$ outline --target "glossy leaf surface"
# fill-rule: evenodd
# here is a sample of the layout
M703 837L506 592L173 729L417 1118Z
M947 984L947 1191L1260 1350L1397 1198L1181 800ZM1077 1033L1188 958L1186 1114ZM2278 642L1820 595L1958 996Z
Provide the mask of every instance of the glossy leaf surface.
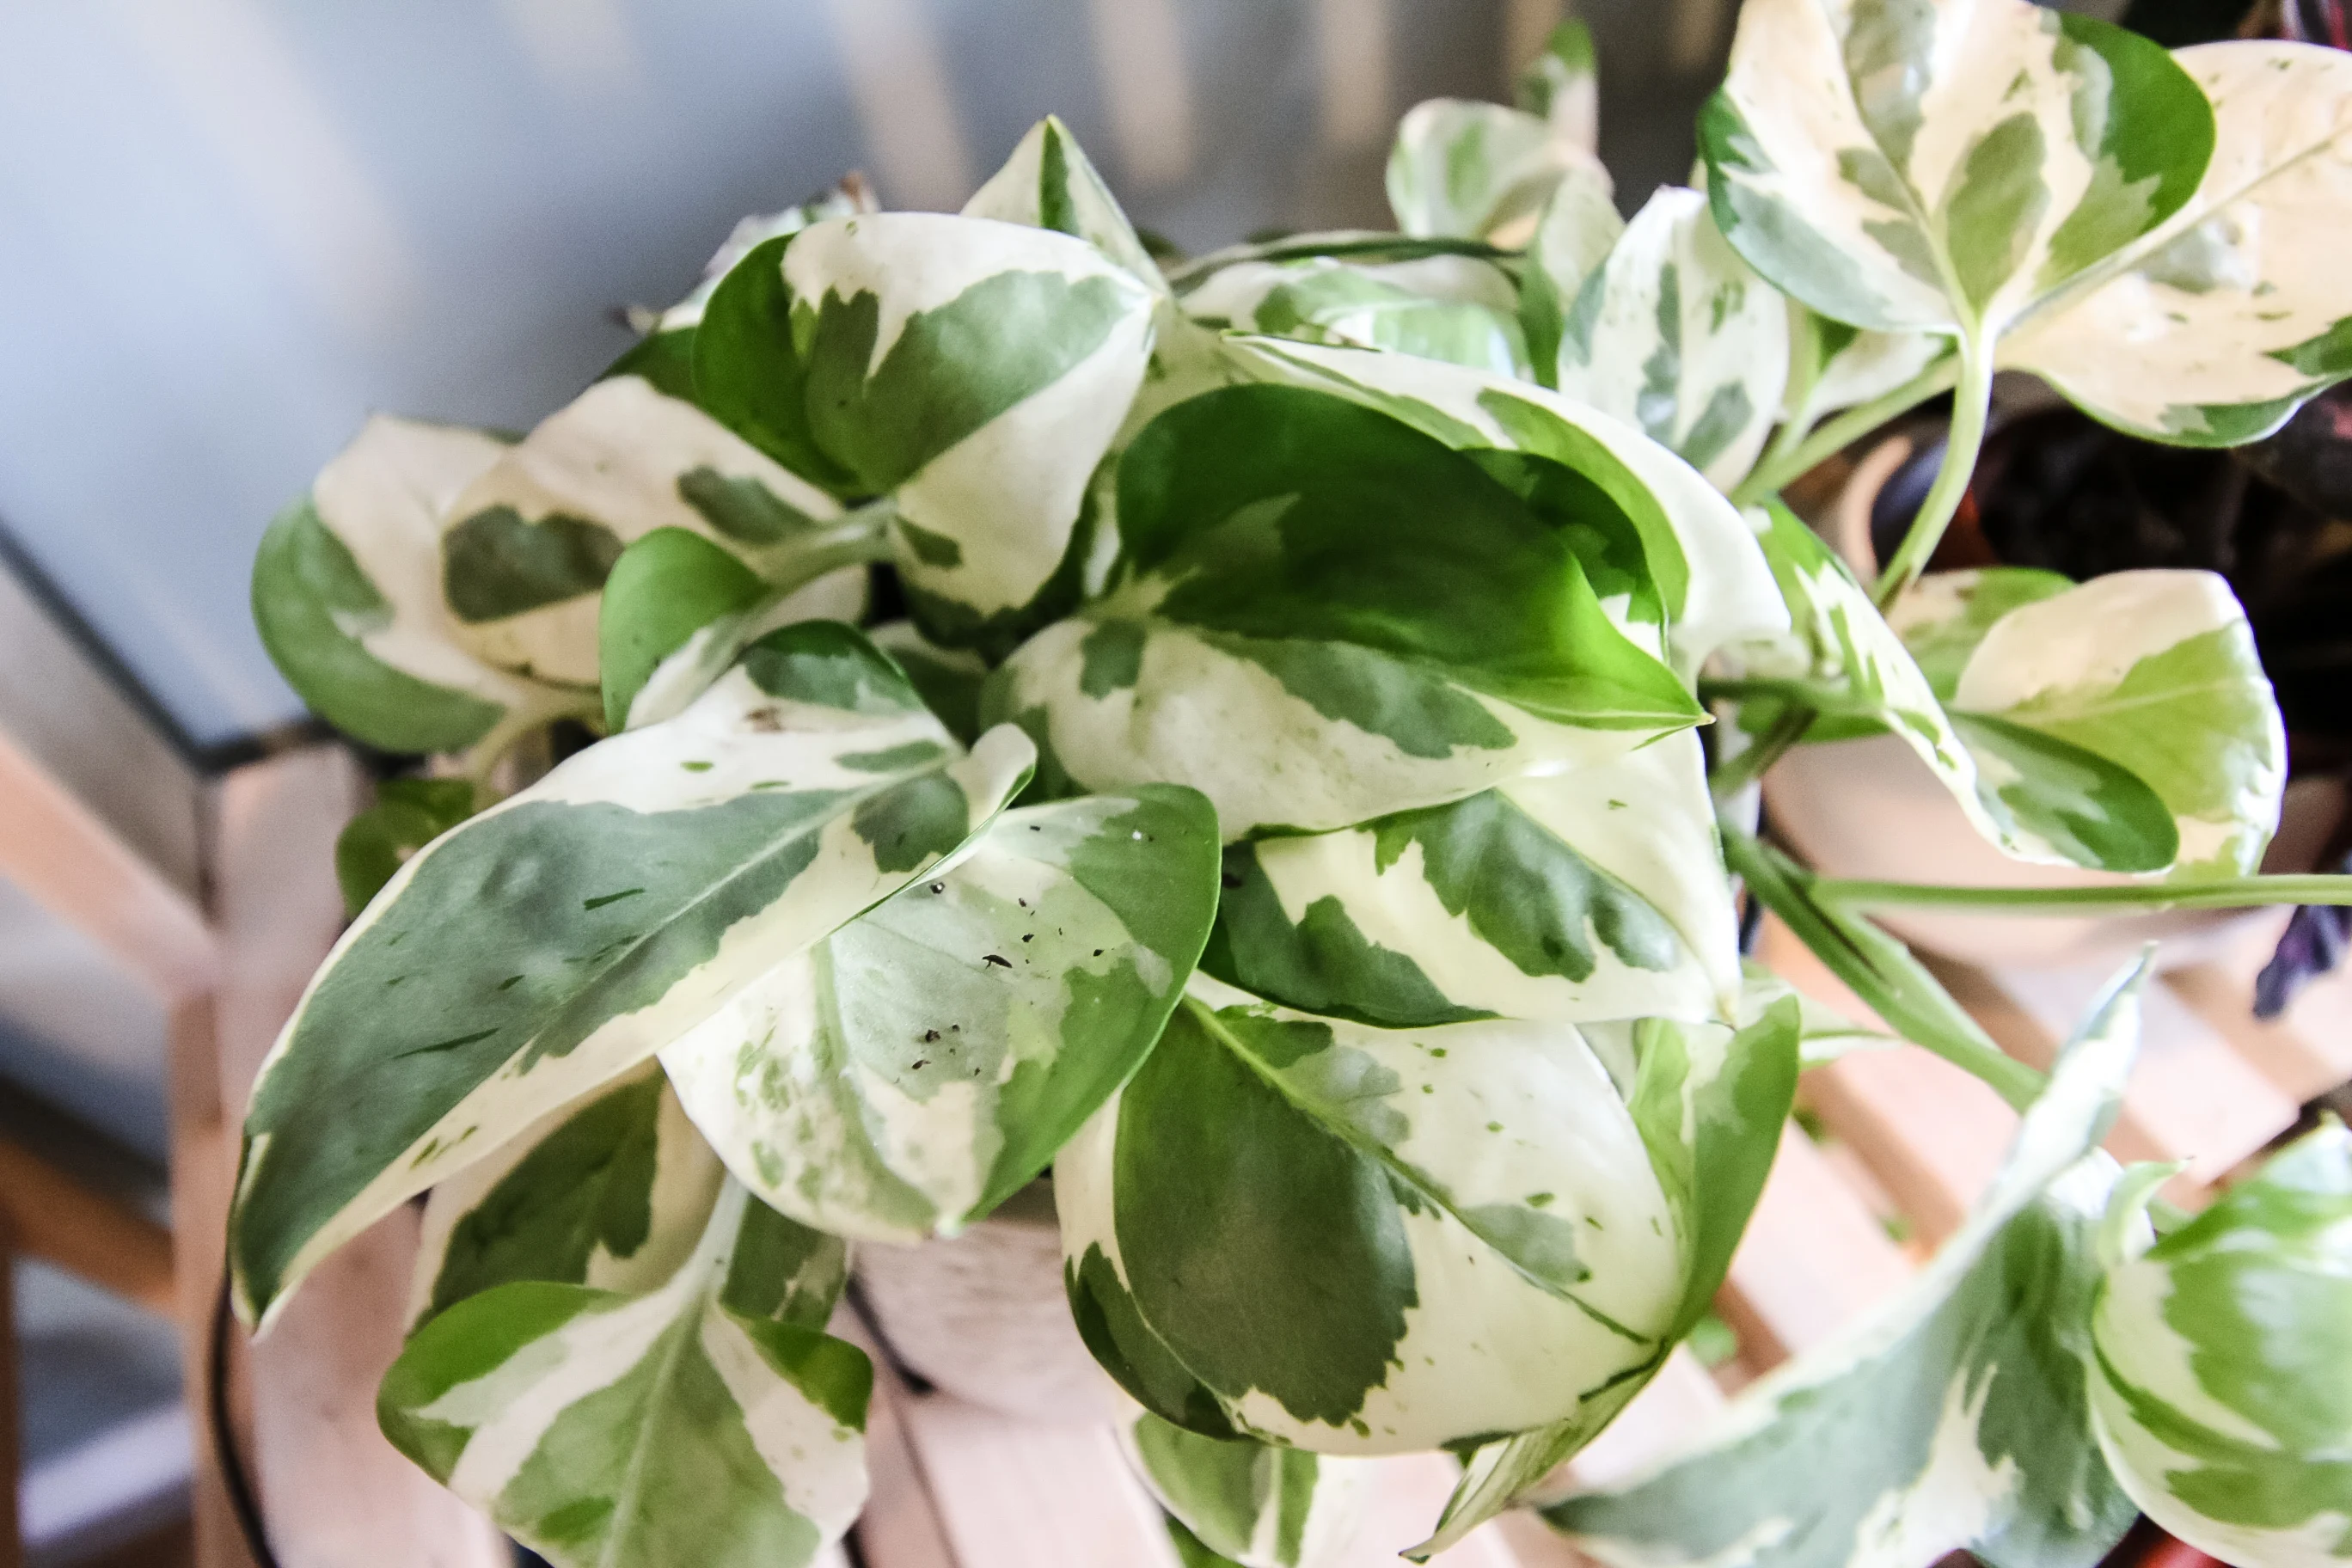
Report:
M1339 1562L1362 1521L1375 1478L1361 1461L1258 1444L1247 1439L1218 1439L1187 1431L1144 1412L1121 1427L1122 1447L1150 1492L1196 1542L1221 1560L1252 1568L1328 1568Z

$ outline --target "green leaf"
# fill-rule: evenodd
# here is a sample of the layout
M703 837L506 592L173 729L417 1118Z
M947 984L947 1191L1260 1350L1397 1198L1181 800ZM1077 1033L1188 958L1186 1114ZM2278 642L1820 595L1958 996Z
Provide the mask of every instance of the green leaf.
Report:
M1363 1521L1371 1477L1363 1462L1242 1440L1201 1436L1145 1412L1120 1426L1123 1448L1150 1491L1195 1542L1223 1560L1250 1568L1335 1568Z
M2102 1448L2120 1484L2148 1516L2181 1540L2230 1562L2315 1568L2352 1558L2352 1137L2332 1118L2235 1184L2207 1210L2110 1271L2099 1289L2090 1331L2097 1353L2090 1399Z
M1212 1436L1240 1434L1334 1455L1409 1451L1564 1420L1656 1362L1680 1301L1686 1246L1629 1109L1587 1036L1570 1025L1487 1021L1391 1032L1276 1008L1202 978L1137 1076L1062 1153L1055 1178L1075 1313L1112 1373L1162 1418Z
M486 434L378 416L320 474L310 495L280 513L263 540L254 565L251 605L263 643L279 670L315 712L357 741L394 753L461 751L506 721L552 713L570 701L562 695L489 667L464 647L440 589L436 534L441 512L467 486L499 461L506 447Z
M1592 40L1585 23L1571 17L1559 22L1547 37L1544 47L1521 72L1514 88L1518 109L1547 120L1559 135L1587 154L1597 153L1597 64Z
M2117 26L2013 0L1762 0L1743 8L1726 85L1700 116L1700 138L1716 218L1734 247L1774 284L1829 318L1868 329L1939 332L1989 342L2069 279L2155 229L2191 198L2213 148L2213 116L2195 81L2156 45Z
M868 629L869 638L898 663L928 706L958 739L969 744L981 731L979 714L982 689L989 672L988 663L968 649L943 648L929 641L910 621L893 621Z
M2352 138L2336 110L2352 88L2352 59L2320 45L2248 40L2196 46L2174 56L2211 100L2216 127L2214 152L2194 196L2168 220L2043 302L2004 343L2000 363L2037 373L2099 419L2149 439L2197 446L2231 446L2269 434L2310 395L2352 373L2352 289L2340 261L2352 233Z
M1662 186L1633 219L1599 269L1585 279L1563 325L1552 385L1633 425L1697 467L1719 489L1729 490L1753 466L1781 403L1789 368L1788 310L1783 299L1724 242L1699 192Z
M1796 998L1800 1008L1800 1062L1805 1069L1822 1065L1853 1052L1890 1048L1903 1043L1896 1036L1866 1026L1799 991L1754 960L1742 961L1748 1006L1761 1006L1785 996Z
M518 1279L586 1285L633 1296L655 1290L673 1278L706 1229L724 1172L687 1118L656 1064L649 1063L541 1119L487 1158L436 1187L427 1201L412 1293L411 1320L418 1323L472 1296Z
M1598 270L1627 227L1615 206L1608 176L1596 166L1576 168L1564 176L1543 206L1528 245L1521 273L1520 310L1535 379L1555 386L1563 338L1586 281Z
M968 756L929 715L897 668L847 626L816 621L772 634L677 718L600 742L414 856L331 953L264 1065L248 1114L231 1244L238 1302L249 1319L267 1315L317 1260L383 1212L493 1152L504 1134L619 1076L720 1009L730 996L961 848L1025 781L1033 751L1015 731L987 734Z
M1595 1436L1641 1391L1675 1346L1706 1317L1767 1178L1793 1100L1799 1066L1801 1010L1793 997L1753 987L1741 1002L1738 1029L1645 1019L1633 1027L1631 1044L1638 1063L1631 1101L1633 1113L1683 1243L1682 1287L1675 1315L1653 1360L1563 1422L1482 1446L1467 1458L1463 1477L1431 1539L1405 1552L1418 1562L1456 1542L1478 1525L1517 1502Z
M1660 1015L1700 1021L1728 1016L1739 990L1736 925L1696 734L1683 733L1604 763L1513 783L1452 805L1402 813L1333 833L1266 838L1229 848L1218 931L1202 963L1211 973L1286 1005L1392 1028L1497 1016L1574 1022Z
M962 1228L1028 1183L1150 1050L1195 961L1215 907L1217 826L1204 798L1186 789L1147 785L1129 797L1097 796L1004 814L930 879L915 882L761 977L715 1015L667 1047L660 1057L688 1110L741 1182L774 1207L830 1232L898 1242Z
M1227 388L1181 403L1155 420L1121 458L1117 483L1126 584L1032 640L991 679L986 715L1018 718L1077 784L1100 790L1159 779L1190 784L1212 798L1228 838L1274 826L1322 829L1471 794L1548 760L1601 761L1694 722L1700 710L1673 674L1616 629L1568 537L1573 524L1628 534L1621 509L1596 485L1572 485L1568 516L1544 515L1472 460L1375 411L1317 391L1270 385Z
M1518 286L1512 275L1490 260L1456 256L1371 265L1330 258L1239 263L1213 273L1182 300L1187 315L1203 326L1246 331L1302 341L1373 348L1463 364L1515 379L1528 374L1528 352L1517 318Z
M696 407L634 375L600 381L499 457L446 507L440 542L442 582L464 644L488 663L561 685L594 689L600 685L599 599L607 576L627 546L661 528L688 531L738 557L755 574L793 551L800 536L840 514L830 498L771 460ZM862 605L862 584L842 583L833 601L853 616Z
M1252 339L1229 340L1232 367L1255 380L1316 388L1380 410L1473 458L1538 506L1576 548L1612 616L1627 634L1654 646L1658 615L1664 616L1667 662L1687 680L1720 646L1787 629L1790 618L1765 558L1739 513L1680 458L1621 422L1541 388L1456 367L1357 350ZM1607 510L1577 502L1586 489L1598 489L1630 523L1640 542L1638 568L1624 563Z
M339 835L335 849L335 868L348 913L354 919L394 875L402 864L439 836L475 813L474 785L465 779L391 779L376 784L376 804L354 817Z
M685 530L665 527L643 537L620 556L604 584L600 615L600 662L607 731L629 729L632 705L661 666L713 623L749 608L764 595L761 579L730 552Z
M803 1568L847 1531L866 1496L862 1434L873 1371L862 1352L814 1328L739 1311L729 1305L730 1276L745 1253L759 1250L757 1207L735 1186L721 1195L700 1246L667 1286L639 1297L570 1284L509 1283L459 1303L420 1329L386 1375L378 1397L379 1422L395 1447L558 1568L606 1568L614 1563L692 1563L718 1568Z
M2278 821L2286 770L2284 729L2243 612L2223 578L2204 572L2148 570L2115 574L2012 608L1987 630L1955 681L1953 712L1992 720L2074 749L2132 777L2152 798L2134 810L2174 830L2147 836L2171 840L2178 849L2134 864L2084 859L2117 869L2170 871L2179 880L2236 876L2254 871Z
M900 570L918 622L934 640L997 654L1074 600L1092 524L1084 512L1088 481L1136 395L1151 345L1156 294L1087 241L1051 230L977 217L902 213L827 222L754 249L714 295L697 339L696 386L705 406L789 466L845 496L891 496Z
M1525 245L1540 211L1561 179L1595 163L1590 145L1578 142L1591 126L1579 123L1572 101L1559 100L1560 117L1548 118L1494 104L1456 99L1434 99L1416 105L1402 117L1386 170L1386 190L1400 229L1409 237L1444 237L1487 240L1508 248Z
M1060 232L1086 240L1157 292L1167 289L1162 274L1108 187L1063 121L1050 114L1029 130L1004 165L979 189L962 209L963 216L995 220Z
M2100 1460L2086 1407L2087 1308L2099 1274L2094 1237L2116 1167L2095 1147L2112 1121L2137 1046L2138 971L2129 972L2100 1003L2059 1060L2045 1093L2029 1110L1992 1188L1923 1271L1860 1321L1744 1390L1722 1417L1625 1482L1560 1501L1544 1511L1583 1551L1610 1564L1717 1563L1723 1568L1910 1568L1963 1548L1996 1563L2094 1563L2116 1542L2135 1514Z

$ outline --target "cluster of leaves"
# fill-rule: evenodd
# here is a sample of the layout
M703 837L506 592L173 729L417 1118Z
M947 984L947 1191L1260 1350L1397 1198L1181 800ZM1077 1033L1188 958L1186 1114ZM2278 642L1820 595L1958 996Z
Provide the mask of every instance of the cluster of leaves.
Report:
M1160 268L1065 128L1045 121L959 215L877 212L859 186L739 230L704 283L579 399L519 439L379 418L268 532L254 598L269 651L317 711L369 745L446 759L352 825L338 863L356 915L265 1064L249 1115L229 1253L238 1310L264 1325L320 1258L397 1205L429 1193L413 1339L382 1389L384 1429L424 1467L556 1563L804 1563L857 1513L867 1363L825 1331L855 1244L952 1235L1052 1167L1078 1331L1140 1408L1129 1438L1192 1558L1297 1566L1345 1542L1366 1456L1449 1446L1467 1468L1423 1555L1522 1500L1617 1414L1706 1313L1771 1163L1801 1066L1861 1037L1739 962L1734 869L1904 1035L1992 1078L2027 1113L2000 1181L1909 1292L1837 1346L1790 1366L1651 1477L1548 1511L1606 1560L1918 1565L1952 1548L2087 1564L2147 1489L2194 1500L2145 1457L2158 1441L2213 1469L2266 1462L2177 1386L2136 1381L2127 1319L2092 1352L2102 1208L2146 1195L2095 1151L2132 1056L2133 984L2098 1007L2048 1082L2003 1058L1904 949L1803 870L1717 818L1717 799L1785 745L1889 730L1915 748L2005 853L2144 876L2152 893L2242 876L2276 823L2279 724L2234 600L2205 574L1892 575L1887 613L1793 516L1750 501L1859 430L1957 387L1956 450L1996 364L2034 369L2104 418L2183 442L2246 439L2352 366L2321 238L2352 221L2334 113L2352 81L2319 51L2256 44L2183 51L2012 0L1748 0L1728 82L1702 121L1707 191L1664 190L1623 223L1594 155L1591 47L1566 26L1510 107L1440 100L1405 117L1388 175L1400 233L1300 236ZM561 719L603 738L500 798L501 759ZM2315 1479L2229 1529L2307 1538L2336 1497ZM861 628L879 570L908 616Z

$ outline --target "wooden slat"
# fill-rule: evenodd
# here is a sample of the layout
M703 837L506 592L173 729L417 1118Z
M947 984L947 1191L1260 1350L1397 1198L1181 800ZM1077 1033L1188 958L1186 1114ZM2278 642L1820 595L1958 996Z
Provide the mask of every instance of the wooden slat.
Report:
M390 1447L375 1425L374 1386L400 1348L418 1219L404 1207L343 1248L315 1272L250 1354L256 1476L274 1548L285 1568L357 1568L394 1562L421 1568L503 1568L511 1559L500 1534ZM342 905L332 870L332 842L360 800L357 770L344 752L320 747L239 769L222 787L215 883L224 963L217 1004L221 1104L243 1110L261 1059L342 923Z
M2289 1099L2301 1103L2352 1079L2352 963L2307 983L2278 1019L2265 1021L2253 1017L2253 982L2273 952L2291 911L2277 909L2248 921L2207 961L2166 973L2164 981L2202 1021L2228 1040L2252 1066Z
M194 902L124 841L7 732L0 731L0 872L64 922L81 931L169 1004L205 992L215 982L216 952L210 931Z
M42 1259L164 1316L174 1315L176 1304L171 1232L119 1203L94 1193L18 1145L0 1141L0 1201L18 1252Z
M1118 1563L1140 1568L1175 1568L1177 1560L1156 1508L1127 1466L1108 1425L1070 1426L1018 1422L948 1395L908 1396L897 1409L926 1479L940 1524L958 1568L1039 1568L1043 1564Z
M1899 1285L1910 1270L1905 1256L1858 1195L1836 1176L1802 1131L1792 1123L1785 1127L1773 1169L1733 1263L1717 1308L1740 1337L1744 1354L1761 1367L1816 1344Z
M2293 1123L2299 1108L2220 1037L2168 986L2151 984L2143 994L2140 1051L2108 1149L2125 1161L2189 1161L2190 1165L2167 1189L2175 1201L2193 1204L2224 1173ZM2114 964L1988 973L1938 961L1936 971L1953 994L2011 1054L2044 1068L2114 973Z

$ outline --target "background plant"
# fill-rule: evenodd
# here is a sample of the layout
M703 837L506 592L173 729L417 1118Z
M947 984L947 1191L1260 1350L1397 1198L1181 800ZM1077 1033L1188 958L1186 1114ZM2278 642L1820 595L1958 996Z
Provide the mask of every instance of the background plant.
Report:
M2184 1535L2265 1563L2352 1552L2329 1447L2342 1403L2245 1409L2333 1342L2332 1221L2281 1218L2328 1183L2325 1139L2163 1242L2134 1236L2150 1184L2095 1152L2132 1058L2137 974L2120 978L2048 1078L2004 1057L1866 909L1896 902L2041 909L2352 900L2342 878L2254 879L2284 777L2278 717L2234 598L2206 573L1920 574L1969 479L1996 368L2030 369L2103 420L2184 444L2252 439L2352 367L2341 57L2259 42L2180 50L2017 1L1748 0L1726 86L1701 121L1706 192L1663 190L1622 223L1593 152L1590 46L1566 27L1513 108L1442 101L1407 115L1388 174L1401 233L1297 236L1161 267L1059 122L1042 122L960 216L876 212L860 186L745 226L699 288L578 400L520 439L378 419L272 529L255 568L255 610L273 655L316 710L363 742L443 759L352 826L338 862L356 912L257 1084L230 1242L236 1303L260 1326L335 1245L428 1192L415 1334L381 1395L385 1431L434 1475L559 1563L804 1563L857 1512L867 1364L824 1329L856 1244L954 1233L1052 1165L1077 1330L1137 1405L1130 1447L1192 1553L1298 1564L1343 1539L1361 1456L1450 1446L1465 1475L1423 1553L1519 1502L1622 1408L1706 1311L1769 1170L1800 1067L1857 1037L1739 960L1738 893L1769 906L1900 1034L1983 1077L2024 1113L2015 1149L1974 1215L1898 1300L1761 1384L1648 1475L1545 1512L1609 1561L1918 1564L1961 1547L1999 1561L2095 1562L2143 1504ZM2004 854L2131 879L2042 894L1823 879L1757 838L1746 786L1791 745L1885 730L1905 740ZM1769 498L1827 452L1948 391L1947 463L1874 589ZM2296 1279L2252 1368L2162 1351L2146 1305L2236 1227L2276 1238ZM2273 1275L2220 1268L2164 1309L2168 1333L2206 1345ZM2233 1465L2273 1500L2249 1514L2200 1477ZM525 755L565 733L592 741L542 773Z

